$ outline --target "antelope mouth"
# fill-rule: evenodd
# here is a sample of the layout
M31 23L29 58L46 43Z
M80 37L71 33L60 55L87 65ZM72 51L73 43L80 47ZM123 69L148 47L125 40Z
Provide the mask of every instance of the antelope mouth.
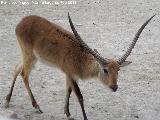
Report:
M114 92L116 92L118 88L118 85L113 85L109 87L111 88L110 89Z

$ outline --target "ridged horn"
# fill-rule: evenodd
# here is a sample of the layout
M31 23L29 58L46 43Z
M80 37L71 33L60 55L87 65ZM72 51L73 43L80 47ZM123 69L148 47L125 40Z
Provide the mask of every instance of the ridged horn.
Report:
M68 17L70 25L71 28L75 36L75 37L80 43L84 48L85 49L97 59L102 65L106 65L106 64L110 63L109 60L108 60L103 57L99 55L101 54L97 54L99 53L95 51L90 48L82 39L76 30L72 22L71 18L69 14L69 11L68 13Z
M119 58L117 62L120 64L122 64L124 61L125 63L125 61L127 58L131 53L131 52L133 49L140 35L145 27L151 20L155 15L154 15L146 21L137 32L135 35L135 36L130 45L126 52L122 55L123 56Z

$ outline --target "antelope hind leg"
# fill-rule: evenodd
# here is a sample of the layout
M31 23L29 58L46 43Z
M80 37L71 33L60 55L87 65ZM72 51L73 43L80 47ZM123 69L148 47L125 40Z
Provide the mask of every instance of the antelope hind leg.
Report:
M69 82L70 78L68 77L67 76L66 83L66 94L65 103L64 110L64 114L66 114L68 120L75 120L69 116L71 116L71 115L69 111L69 99L72 92L71 85L70 87Z
M14 87L16 80L17 76L18 76L22 69L22 64L20 61L20 63L16 65L13 76L13 81L9 92L7 96L6 97L5 106L6 108L10 106L9 105L11 98Z
M31 71L32 68L36 62L36 59L34 55L30 56L30 54L28 57L28 54L24 60L23 67L21 74L22 78L23 78L23 82L24 82L26 88L31 100L32 104L33 107L37 110L39 111L37 112L43 113L36 101L30 88L29 83L29 75Z

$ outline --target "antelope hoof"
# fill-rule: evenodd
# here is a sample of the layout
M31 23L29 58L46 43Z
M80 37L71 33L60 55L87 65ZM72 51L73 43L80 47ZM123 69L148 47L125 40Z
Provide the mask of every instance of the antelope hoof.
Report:
M11 98L11 94L8 94L5 99L4 103L4 107L7 108L9 107L10 100Z
M10 107L9 106L9 101L7 100L6 99L3 106L6 108Z
M67 120L75 120L75 119L70 117L71 115L69 111L65 110L64 109L64 114L66 114L67 118Z
M7 100L4 104L5 109L6 108L9 108L9 104Z
M43 113L43 112L38 105L35 107L37 113L41 113L39 114Z
M68 112L64 112L64 115L65 113L67 117L70 117L72 115Z
M76 119L72 118L70 116L66 118L68 119L66 120L74 120Z
M65 113L67 117L70 117L71 115L68 109L65 107L64 110L64 115Z
M87 116L84 116L84 120L88 120Z

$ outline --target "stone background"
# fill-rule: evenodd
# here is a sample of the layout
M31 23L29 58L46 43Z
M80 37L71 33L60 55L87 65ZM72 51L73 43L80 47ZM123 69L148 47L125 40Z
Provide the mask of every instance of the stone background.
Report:
M20 61L20 50L15 37L15 28L17 23L26 15L40 15L58 24L71 31L68 23L67 12L69 12L76 27L82 37L90 47L95 48L104 56L112 58L120 56L127 48L133 38L135 33L146 20L154 14L157 14L155 18L149 23L142 33L136 46L128 60L134 62L129 66L122 68L120 72L118 81L119 87L118 91L114 93L104 86L97 80L83 81L78 82L85 100L84 102L87 115L89 120L156 120L160 119L160 46L160 0L77 0L75 5L63 4L55 5L57 4L48 5L42 4L43 0L39 0L39 4L33 4L31 0L5 0L0 3L0 107L0 115L7 115L8 111L13 111L17 113L20 120L64 120L67 118L63 113L65 93L65 75L60 70L50 67L38 62L38 63L30 76L30 84L34 95L44 113L38 115L32 107L30 100L23 83L21 77L18 77L11 102L10 107L7 109L3 108L3 102L5 97L9 90L12 80L12 75L15 65ZM70 102L70 109L72 116L77 120L82 120L83 118L80 107L74 94L73 93ZM56 0L55 2L60 2L60 0ZM23 2L29 3L28 5Z

